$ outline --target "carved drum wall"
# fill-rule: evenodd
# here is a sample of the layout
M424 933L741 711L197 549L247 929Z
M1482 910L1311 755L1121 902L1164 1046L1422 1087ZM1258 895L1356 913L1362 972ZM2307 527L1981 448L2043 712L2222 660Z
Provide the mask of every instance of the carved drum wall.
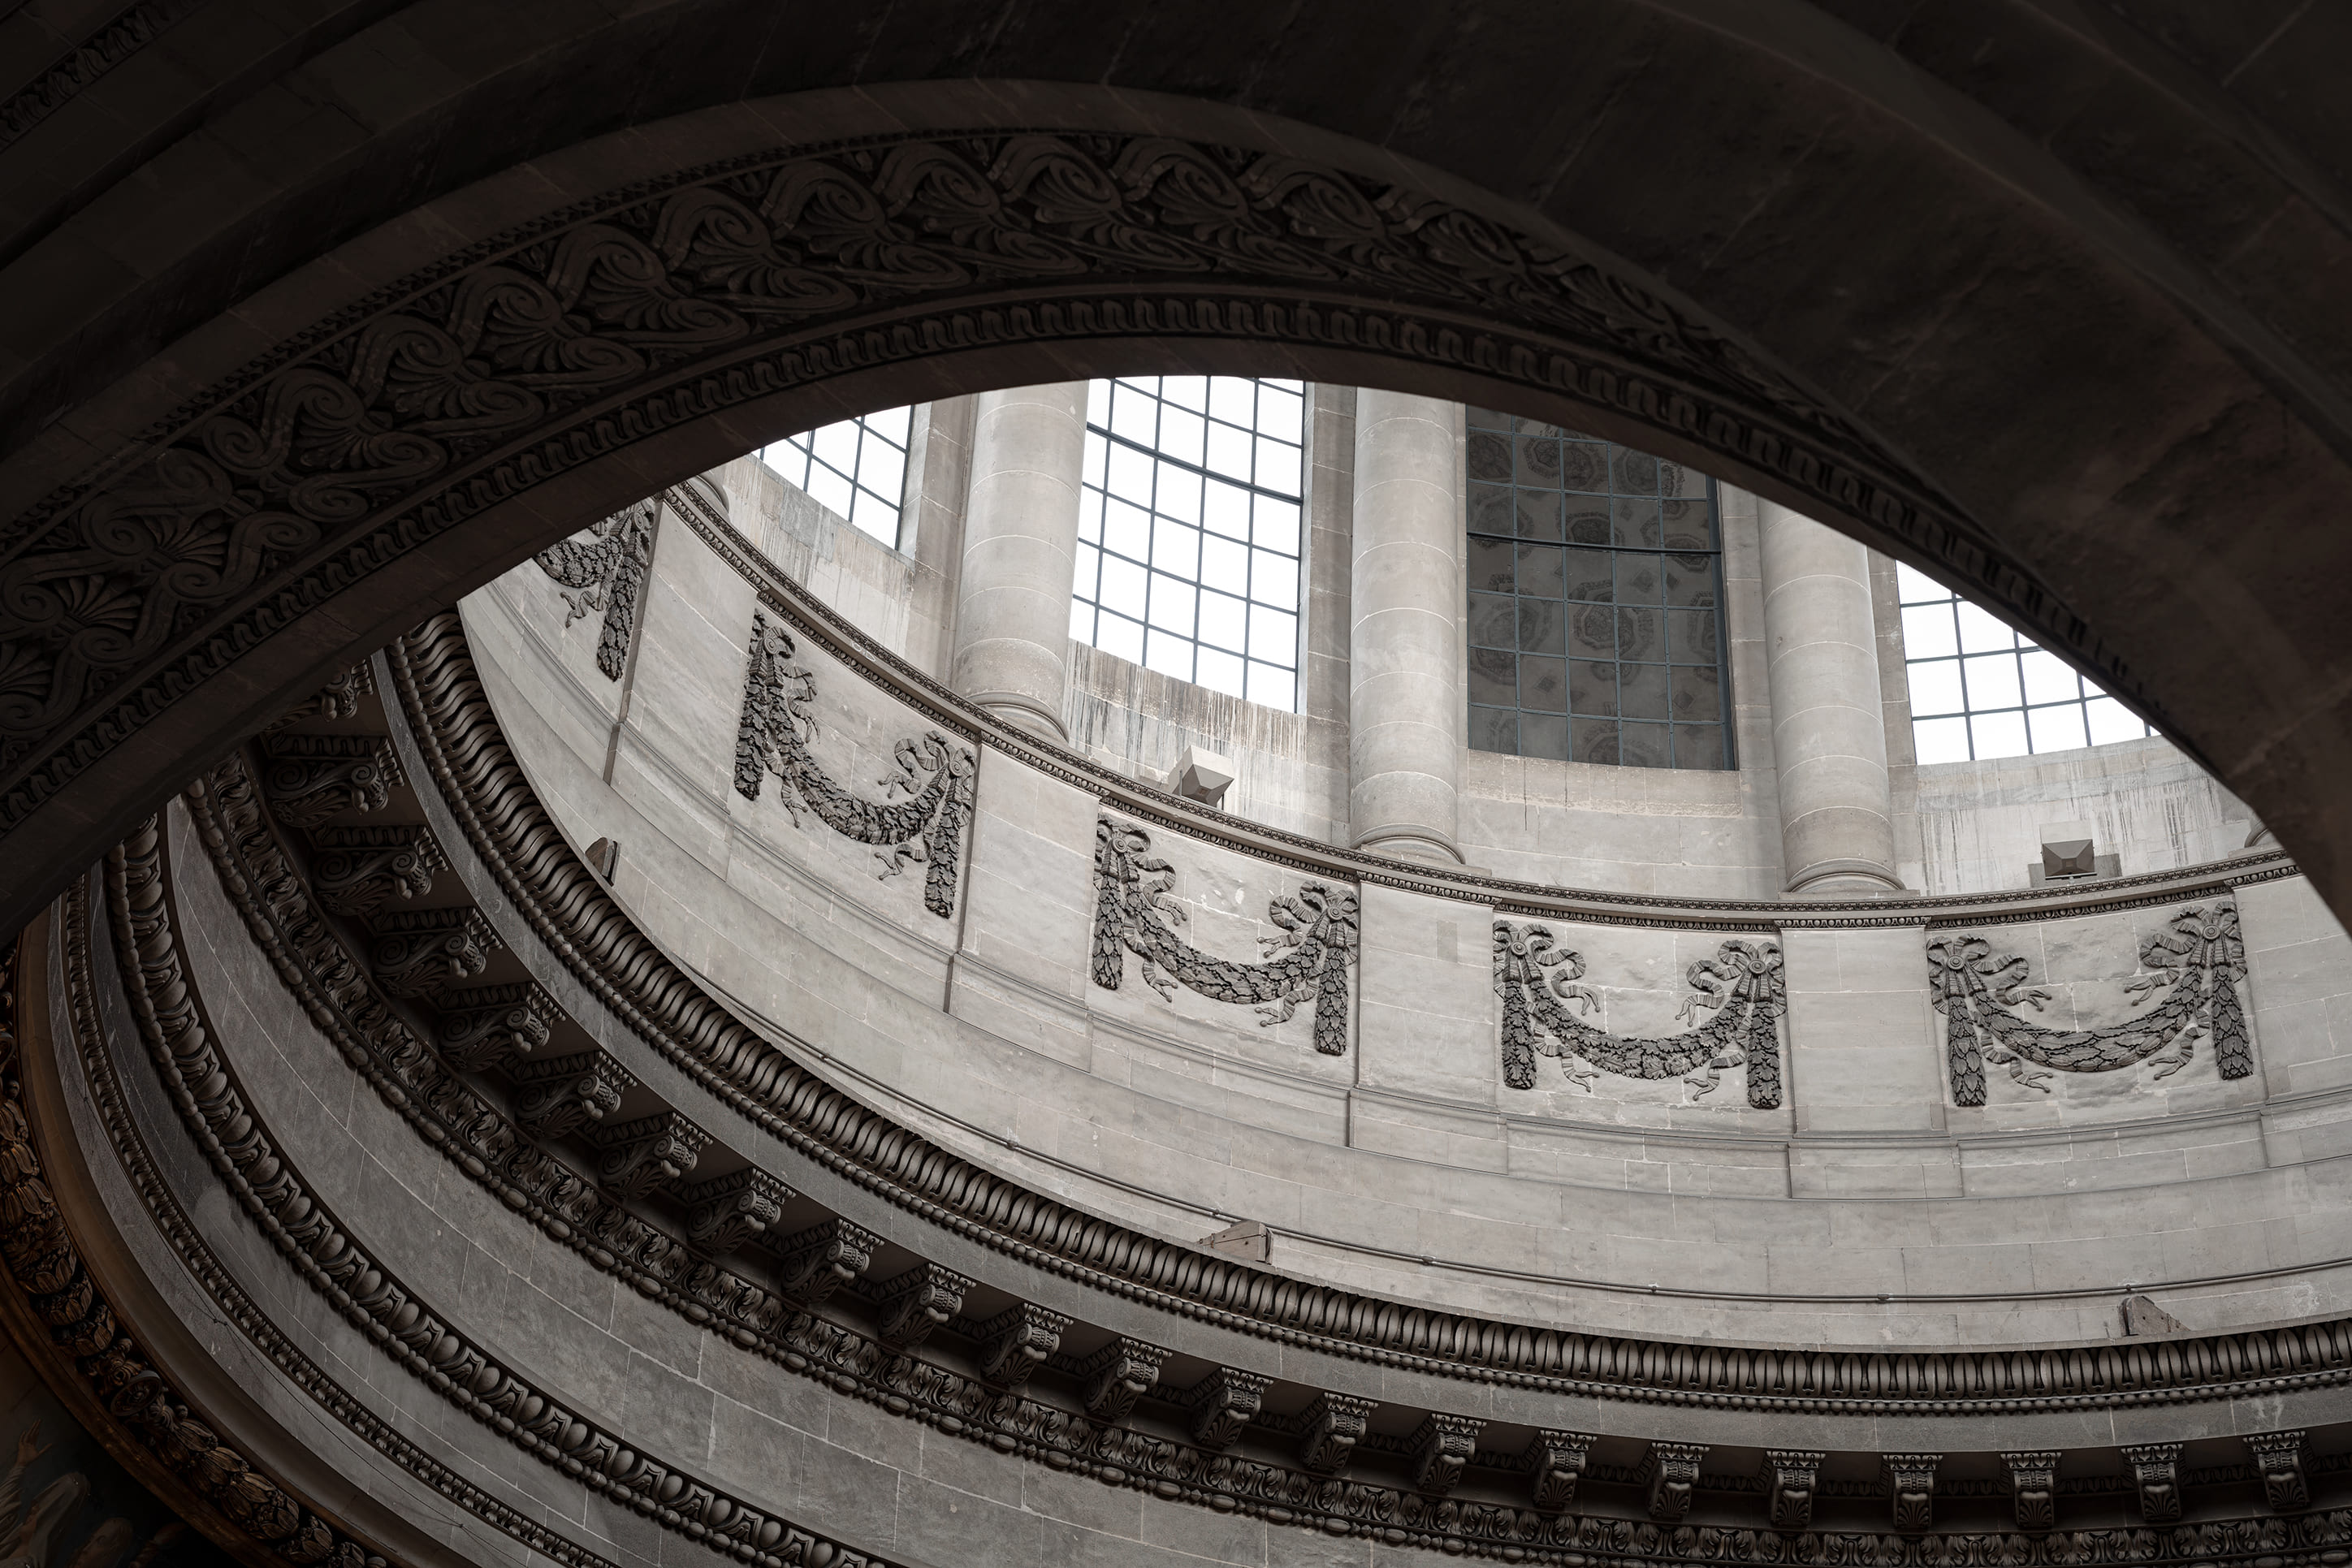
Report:
M1240 1218L1267 1223L1283 1270L1421 1301L1548 1321L1838 1343L2111 1336L2125 1286L2154 1293L2195 1327L2272 1321L2347 1300L2338 1134L2352 1109L2352 1047L2336 1019L2352 991L2352 946L2274 853L2076 893L1792 905L1590 895L1407 871L1233 821L986 730L806 600L733 537L717 506L676 491L662 515L626 720L614 730L593 640L539 566L520 568L463 607L499 721L571 837L620 842L616 893L652 934L761 1022L940 1141L1160 1234L1190 1239ZM734 787L735 755L754 622L791 635L814 724L806 752L860 799L909 798L897 747L935 730L978 753L974 817L950 916L924 908L925 869ZM1315 883L1355 904L1343 1043L1302 988L1286 1018L1263 1019L1255 993L1149 972L1130 942L1116 989L1096 982L1099 832L1132 831L1153 862L1146 920L1190 952L1231 968L1281 961ZM1958 1070L1930 956L1972 937L1992 978L1968 1001L2010 1019ZM2229 911L2237 929L2210 962L2148 944Z

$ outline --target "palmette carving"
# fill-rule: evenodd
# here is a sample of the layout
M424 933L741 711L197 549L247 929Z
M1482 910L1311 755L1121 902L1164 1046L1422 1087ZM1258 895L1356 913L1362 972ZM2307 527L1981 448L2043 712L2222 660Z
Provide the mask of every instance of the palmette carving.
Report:
M2301 1428L2247 1435L2243 1440L2262 1481L2267 1504L2273 1511L2282 1513L2297 1512L2308 1507L2310 1499L2304 1464L2306 1432Z
M1881 1455L1881 1479L1890 1500L1894 1530L1904 1534L1920 1534L1932 1528L1937 1474L1942 1459L1941 1454L1906 1453Z
M2045 1532L2054 1527L2058 1462L2063 1456L2057 1451L2003 1452L2000 1457L2013 1500L2016 1523L2021 1530L2032 1533Z
M926 1262L889 1281L882 1291L879 1327L883 1342L902 1353L915 1348L939 1328L946 1326L961 1312L965 1296L974 1287L971 1279L935 1263Z
M755 611L736 750L735 788L746 800L758 800L764 777L780 780L779 797L797 827L803 808L836 833L877 849L878 877L890 878L912 863L925 865L925 907L946 918L954 913L960 858L973 804L974 752L937 731L897 744L894 771L883 778L884 803L859 800L824 771L807 747L816 730L813 676L794 662L795 645L788 632Z
M1308 1472L1328 1476L1342 1469L1365 1434L1370 1413L1379 1407L1379 1401L1327 1391L1318 1394L1300 1416L1298 1462Z
M1008 1393L1019 1389L1058 1347L1062 1333L1071 1321L1067 1316L1034 1303L1023 1301L981 1327L977 1335L982 1343L982 1375L992 1385Z
M1464 1469L1475 1453L1477 1437L1486 1423L1480 1418L1432 1412L1408 1442L1412 1456L1413 1485L1417 1490L1438 1497L1448 1495L1461 1479Z
M1221 1449L1231 1447L1257 1416L1269 1381L1264 1376L1234 1368L1219 1366L1192 1390L1187 1399L1191 1413L1190 1428L1194 1442L1206 1449Z
M2150 1524L2170 1524L2180 1519L2182 1506L2179 1466L2182 1444L2177 1443L2126 1447L2121 1454L2133 1479L2142 1520Z
M1143 979L1168 1000L1178 985L1218 1002L1257 1006L1261 1028L1287 1022L1302 1002L1312 1002L1314 1047L1322 1054L1340 1056L1347 1051L1349 970L1358 944L1357 895L1319 882L1306 883L1296 895L1271 897L1267 915L1281 932L1260 940L1267 956L1255 964L1213 957L1185 941L1177 932L1187 913L1170 894L1175 875L1169 862L1150 856L1149 833L1105 817L1097 820L1092 975L1096 986L1115 991L1121 986L1127 952L1138 956Z
M1583 1433L1538 1428L1525 1455L1533 1475L1532 1505L1541 1513L1558 1513L1573 1505L1579 1483L1586 1470L1594 1437Z
M1551 930L1543 925L1496 920L1494 929L1493 986L1502 1001L1501 1033L1504 1082L1513 1089L1534 1089L1538 1055L1559 1059L1570 1082L1587 1089L1599 1071L1650 1081L1679 1078L1701 1097L1716 1090L1722 1071L1745 1065L1749 1106L1768 1110L1782 1103L1779 1020L1786 1008L1780 949L1775 945L1727 940L1715 957L1694 962L1685 975L1691 992L1680 1013L1712 1012L1706 1022L1685 1035L1655 1039L1612 1035L1581 1021L1569 1005L1589 1013L1600 1005L1596 994L1579 983L1585 967L1579 953L1558 947Z
M1122 1335L1114 1338L1086 1362L1086 1382L1081 1399L1088 1414L1099 1421L1111 1422L1124 1420L1137 1401L1156 1385L1160 1367L1168 1354L1166 1349Z
M389 801L391 789L403 781L395 756L388 737L278 734L264 737L264 749L268 760L263 776L273 810L283 820L306 829L345 811L366 813L383 809Z
M1989 938L1974 934L1937 936L1927 943L1931 1001L1946 1020L1948 1071L1955 1104L1972 1107L1986 1104L1986 1065L2006 1066L2012 1082L2046 1093L2052 1071L2108 1072L2150 1061L2160 1067L2153 1078L2162 1081L2189 1064L2200 1035L2210 1037L2221 1078L2242 1079L2252 1071L2251 1043L2239 985L2247 971L2234 902L2185 907L2142 944L2139 961L2147 972L2126 983L2137 1007L2160 998L2150 1010L2121 1024L2061 1031L2032 1024L2011 1009L2022 1006L2041 1009L2050 993L2030 984L2030 966L2022 956L1996 955Z
M446 857L426 827L417 824L316 829L309 836L316 852L310 873L322 906L336 914L367 915L392 901L407 902L431 893L436 873L446 868Z
M602 1121L619 1109L625 1092L635 1084L634 1076L604 1051L593 1051L562 1058L531 1060L511 1070L520 1088L515 1105L517 1121L539 1138L548 1140L564 1137L590 1124Z
M1646 1507L1650 1519L1663 1524L1679 1523L1689 1511L1707 1447L1704 1445L1652 1442L1636 1474L1636 1483L1646 1487Z
M713 1258L728 1256L770 1235L794 1195L781 1180L752 1166L681 1188L678 1195L689 1210L688 1239L698 1250Z
M460 1071L477 1071L509 1067L538 1053L551 1038L558 1009L552 998L534 982L444 990L436 999L441 1014L435 1040L446 1061Z
M840 1288L862 1276L881 1241L874 1233L845 1219L833 1218L778 1243L774 1249L781 1260L780 1284L782 1293L805 1306L818 1305Z
M368 957L378 984L392 997L413 998L432 996L483 973L501 944L486 918L474 907L383 913L368 922L373 938Z
M1821 1463L1827 1458L1825 1451L1768 1449L1763 1456L1762 1479L1768 1489L1768 1513L1772 1528L1784 1533L1802 1531L1810 1528Z
M644 584L650 565L656 504L642 500L593 524L586 531L538 552L533 559L547 575L558 583L567 607L564 629L590 612L603 612L595 656L598 668L608 679L618 681L624 673Z
M600 1124L590 1135L590 1141L602 1152L595 1170L599 1184L624 1199L638 1199L656 1187L681 1180L691 1172L710 1135L677 1112L670 1112L629 1122Z

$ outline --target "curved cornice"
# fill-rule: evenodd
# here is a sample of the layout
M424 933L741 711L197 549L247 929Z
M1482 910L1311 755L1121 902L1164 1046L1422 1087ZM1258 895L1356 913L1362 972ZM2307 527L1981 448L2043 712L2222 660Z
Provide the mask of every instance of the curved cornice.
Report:
M866 681L923 717L1093 795L1118 811L1292 871L1494 906L1498 914L1612 925L1667 927L1753 934L1795 929L1988 925L2157 906L2203 892L2300 874L2292 858L2277 847L2201 864L2075 885L2057 884L1980 894L1835 899L1741 900L1579 890L1462 873L1349 849L1225 813L1145 786L1068 747L1049 746L916 668L776 568L697 487L677 485L662 492L666 502L727 567L751 587L760 603Z
M889 1347L729 1277L551 1160L436 1062L342 950L271 832L250 782L233 761L188 798L193 818L257 937L344 1057L442 1153L544 1230L701 1323L729 1322L728 1339L833 1388L997 1452L1176 1500L1389 1544L1559 1565L1741 1561L1888 1568L1915 1562L1916 1541L1864 1531L1684 1526L1434 1494L1221 1453L1011 1393ZM525 1450L678 1532L768 1568L793 1562L878 1563L803 1536L778 1543L740 1535L764 1517L565 1409L555 1393L529 1385L389 1274L315 1193L255 1113L232 1065L216 1049L179 948L160 831L152 822L109 858L109 903L135 1016L170 1098L244 1211L306 1281L414 1376ZM1948 1531L1932 1536L1941 1563L2001 1565L2235 1561L2282 1549L2315 1554L2352 1540L2352 1509L2292 1518L2230 1520L2178 1531ZM128 1166L152 1171L96 1040L84 1041L85 1072ZM185 1229L175 1204L158 1221ZM142 1179L141 1192L154 1205L161 1186Z
M669 960L614 901L547 816L497 727L455 614L439 617L385 652L394 687L432 781L513 910L593 997L704 1090L794 1151L929 1223L1104 1291L1282 1343L1446 1376L1626 1400L1767 1409L1868 1412L2079 1408L2213 1397L2251 1382L2317 1386L2352 1380L2352 1320L2179 1339L2015 1351L1832 1352L1677 1343L1551 1330L1414 1307L1286 1278L1132 1231L974 1166L839 1092L741 1020Z
M11 693L0 708L0 831L58 819L57 797L205 686L289 634L316 637L337 605L343 634L373 613L348 601L407 562L438 561L443 580L492 568L555 536L538 508L573 479L607 473L647 443L696 447L730 413L815 397L825 382L918 381L927 361L982 354L1010 371L1055 344L1213 354L1218 344L1286 344L1331 371L1386 366L1609 426L1875 533L1959 580L2032 583L1986 529L1814 390L1633 269L1559 232L1520 232L1455 182L1318 132L1276 146L1272 127L1238 117L1235 144L1150 131L989 126L766 148L592 193L393 280L194 392L170 414L9 519L0 541ZM2037 633L2077 649L2116 691L2148 696L2074 618L2032 594ZM1108 120L1140 121L1135 107L1107 99Z
M7 1266L7 1284L0 1289L0 1320L54 1393L127 1469L215 1540L249 1563L335 1563L337 1568L385 1568L375 1543L352 1533L331 1510L281 1484L266 1464L223 1439L197 1403L152 1359L85 1267L72 1228L47 1188L43 1155L35 1143L24 1103L24 965L37 961L20 933L0 953L0 1257ZM86 894L77 883L63 907L87 941Z

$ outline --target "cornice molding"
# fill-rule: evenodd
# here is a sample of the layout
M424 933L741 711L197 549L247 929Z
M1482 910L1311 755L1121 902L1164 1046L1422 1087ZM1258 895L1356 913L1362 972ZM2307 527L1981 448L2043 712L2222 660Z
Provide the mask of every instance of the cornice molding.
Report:
M727 1337L834 1388L1020 1460L1040 1461L1113 1485L1321 1532L1503 1561L1622 1568L1640 1563L1758 1562L1889 1568L1926 1562L1916 1541L1858 1531L1789 1533L1769 1527L1681 1527L1647 1521L1450 1497L1465 1468L1527 1469L1524 1458L1475 1452L1475 1418L1432 1416L1420 1428L1461 1429L1442 1484L1402 1488L1339 1476L1376 1402L1328 1393L1281 1428L1303 1445L1299 1466L1272 1464L1165 1438L1121 1424L1133 1397L1099 1419L925 1362L804 1312L778 1341L760 1333L756 1303ZM396 1360L453 1403L574 1475L586 1449L587 1479L670 1527L713 1544L702 1525L733 1500L666 1484L675 1473L614 1434L586 1426L513 1376L384 1273L320 1201L253 1116L233 1068L211 1046L178 949L160 831L152 821L109 859L110 903L148 1051L188 1126L247 1213L309 1282ZM2231 1519L2187 1529L1936 1534L1935 1563L2007 1568L2104 1563L2233 1562L2264 1554L2306 1563L2352 1540L2352 1509L2286 1518ZM188 800L209 847L245 842L258 852L222 864L226 887L244 867L243 904L259 938L273 923L254 919L258 887L308 929L331 936L277 845L242 769L231 763ZM499 1121L415 1044L381 997L372 997L381 1037L362 1041L343 1030L336 1042L356 1067L390 1043L419 1072L370 1075L381 1094L424 1130L423 1103L480 1133ZM603 1218L574 1212L562 1220L500 1193L552 1235L571 1234L598 1266L628 1276L617 1245L634 1220L615 1204ZM794 1542L735 1554L758 1563L826 1561L848 1568L877 1560ZM85 1062L110 1123L137 1139L101 1050ZM471 1149L434 1140L478 1181L491 1170ZM145 999L158 988L179 1000L170 1035ZM1421 1458L1417 1472L1436 1473L1412 1442L1383 1437L1364 1446ZM1113 1341L1114 1359L1160 1364L1152 1347ZM1024 1305L964 1333L1006 1339L1002 1322L1035 1312ZM1045 1346L1031 1361L1049 1359L1065 1319L1043 1313ZM270 950L289 981L300 968L285 945ZM1686 1447L1685 1500L1705 1449ZM1344 1443L1326 1433L1333 1408L1348 1416ZM509 1131L486 1136L510 1153L527 1146ZM341 1288L354 1280L372 1285L364 1301ZM316 1019L325 998L311 991L301 998ZM1106 1354L1078 1368L1099 1381ZM240 1179L242 1170L268 1175L263 1187ZM541 1433L565 1433L562 1452ZM661 1255L687 1259L672 1242Z
M1442 869L1333 845L1304 835L1248 821L1157 790L1005 721L908 664L775 567L725 514L688 486L662 491L662 497L723 564L752 588L759 605L893 698L934 723L1094 796L1102 807L1283 869L1486 905L1501 916L1569 921L1580 924L1769 936L1784 930L1996 925L2155 907L2198 894L2300 875L2300 869L2277 847L2198 865L2075 885L2056 884L1982 894L1855 899L1739 900L1575 890Z
M1906 549L2024 607L2037 632L2076 648L2115 689L2147 699L2137 680L1953 501L1801 380L1624 266L1559 232L1529 234L1437 193L1444 181L1390 157L1358 168L1216 141L1047 126L932 130L765 149L601 191L445 256L317 320L211 384L10 520L0 533L1 637L15 685L0 717L0 827L14 827L236 662L467 524L555 480L769 398L951 355L1021 355L1068 341L1276 342L1351 361L1405 362L1595 411L1882 530Z
M1438 1375L1636 1402L1845 1414L2090 1408L2212 1399L2258 1388L2336 1386L2352 1382L2352 1319L2181 1339L2021 1350L1857 1352L1683 1343L1545 1329L1406 1305L1273 1274L1115 1225L976 1166L842 1093L727 1009L648 939L585 867L541 806L497 727L456 616L445 613L385 651L405 723L436 789L516 914L612 1014L715 1098L804 1157L932 1225L1097 1290L1286 1344Z
M52 1390L125 1468L215 1540L252 1563L332 1564L334 1568L389 1568L384 1555L310 1500L282 1485L257 1458L224 1441L184 1388L156 1364L85 1265L68 1218L48 1191L45 1162L26 1112L22 1052L27 1038L23 967L36 960L20 932L0 955L0 1257L6 1264L7 1284L0 1289L0 1318ZM63 901L68 975L88 975L87 887L78 880ZM94 1020L84 986L73 998L78 1031ZM467 1483L445 1473L448 1484L463 1489Z

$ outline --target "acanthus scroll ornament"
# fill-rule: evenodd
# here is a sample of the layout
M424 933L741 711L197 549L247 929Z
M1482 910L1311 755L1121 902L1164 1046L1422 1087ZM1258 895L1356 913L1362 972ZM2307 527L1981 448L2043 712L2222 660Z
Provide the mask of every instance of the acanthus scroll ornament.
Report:
M1187 912L1170 894L1175 873L1168 862L1150 856L1150 834L1106 817L1097 820L1096 860L1097 897L1092 955L1093 983L1105 989L1119 989L1128 951L1140 959L1142 978L1170 1001L1178 985L1215 1001L1258 1007L1261 1028L1287 1022L1303 1001L1314 1007L1313 1038L1318 1052L1339 1057L1347 1051L1349 972L1357 946L1359 917L1356 894L1319 882L1306 883L1295 895L1271 897L1267 915L1280 934L1260 938L1265 958L1255 964L1212 957L1177 934Z
M2147 972L2125 983L2137 1007L2161 997L2151 1010L2121 1023L2074 1030L2052 1030L2032 1023L2011 1009L2026 1005L2039 1011L2050 998L2049 990L2030 984L2031 967L2023 956L1995 953L1988 937L1973 933L1936 937L1927 945L1932 1004L1946 1019L1948 1066L1954 1103L1963 1107L1986 1104L1986 1064L2006 1067L2013 1082L2046 1093L2052 1071L2108 1072L2150 1061L2159 1064L2155 1079L2168 1078L2190 1063L2200 1034L2210 1036L2221 1078L2243 1079L2252 1071L2252 1045L2238 986L2247 969L2234 903L2184 906L2141 945L2140 963Z
M1778 1109L1782 1100L1779 1021L1787 1005L1778 946L1727 939L1716 956L1693 963L1685 974L1690 991L1677 1016L1712 1010L1713 1018L1686 1034L1655 1039L1613 1035L1582 1021L1570 1008L1588 1013L1599 1007L1599 997L1580 982L1585 971L1580 954L1559 946L1549 926L1497 920L1494 928L1494 989L1504 1004L1501 1029L1504 1081L1513 1089L1534 1089L1538 1054L1556 1058L1571 1083L1589 1090L1601 1071L1653 1082L1679 1077L1700 1097L1716 1090L1723 1071L1745 1065L1750 1107Z
M885 803L859 800L824 771L808 748L815 732L814 676L795 662L796 645L783 628L755 612L737 742L735 788L747 800L758 800L763 777L772 774L781 782L780 798L797 827L803 808L842 836L877 848L877 877L889 878L913 863L926 864L925 905L943 919L953 915L962 838L972 811L976 759L972 751L935 730L896 745L894 771L881 779Z
M533 558L548 577L557 581L566 604L565 629L592 612L603 612L596 654L598 668L609 679L618 681L623 674L652 550L656 504L645 499L591 525L584 539L578 534L540 551Z

